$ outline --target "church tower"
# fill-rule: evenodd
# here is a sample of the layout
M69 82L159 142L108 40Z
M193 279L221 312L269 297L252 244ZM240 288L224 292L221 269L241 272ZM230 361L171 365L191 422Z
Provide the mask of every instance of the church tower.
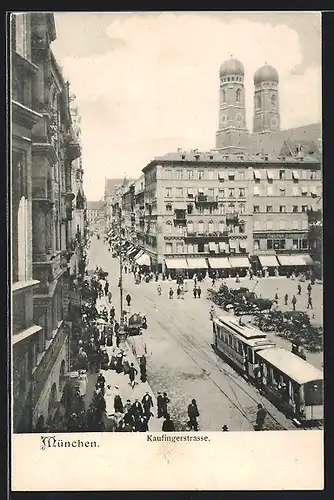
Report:
M220 104L219 109L219 121L218 130L216 134L216 149L222 149L234 145L238 143L237 137L244 133L248 133L246 124L245 101L244 74L244 68L241 62L231 57L231 58L223 63L220 68L220 79L219 100Z
M254 75L254 112L253 133L269 133L279 131L280 127L279 101L278 88L279 78L277 70L266 63L266 64L257 70Z

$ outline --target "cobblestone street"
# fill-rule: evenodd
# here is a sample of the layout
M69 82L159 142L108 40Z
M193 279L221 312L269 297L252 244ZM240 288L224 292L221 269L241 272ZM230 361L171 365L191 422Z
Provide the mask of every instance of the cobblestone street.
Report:
M168 289L172 286L176 289L175 282L160 282L162 289L162 295L158 296L155 282L135 284L132 274L123 274L124 284L124 296L128 293L133 296L130 311L147 314L148 329L143 334L147 345L148 353L148 381L155 394L159 391L166 391L171 401L170 412L178 430L187 430L187 407L192 398L196 399L200 413L199 422L201 430L219 431L224 423L232 430L252 430L255 419L257 402L263 402L269 413L267 428L295 428L278 410L259 394L257 390L240 376L212 350L212 329L209 317L209 303L205 296L205 290L211 286L211 280L206 280L202 285L203 293L201 299L194 299L191 293L191 281L184 299L168 299ZM111 257L106 244L93 237L89 255L89 268L93 269L98 265L108 272L114 304L118 313L120 308L118 283L119 271L119 259ZM290 292L297 284L286 279L265 279L257 285L263 296L271 296L279 287L279 294L285 293L287 282ZM322 362L322 354L309 355L308 360L319 366ZM289 343L271 333L277 344L290 349ZM321 298L321 285L315 285L319 298L314 303ZM251 285L245 280L241 283L247 286Z

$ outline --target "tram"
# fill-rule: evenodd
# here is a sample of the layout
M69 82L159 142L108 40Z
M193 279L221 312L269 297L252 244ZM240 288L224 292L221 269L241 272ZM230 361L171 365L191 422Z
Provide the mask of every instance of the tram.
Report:
M321 422L323 418L323 372L298 356L282 348L276 347L275 343L267 338L266 333L251 325L245 325L233 317L226 315L213 317L213 343L216 351L223 356L240 372L244 375L259 389L265 394L267 398L298 425L315 422Z

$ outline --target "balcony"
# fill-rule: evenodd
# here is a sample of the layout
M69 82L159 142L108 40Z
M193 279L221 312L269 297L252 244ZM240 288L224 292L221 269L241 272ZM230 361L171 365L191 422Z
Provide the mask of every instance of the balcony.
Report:
M187 239L195 239L200 238L200 239L204 238L212 240L213 239L218 239L227 238L229 237L229 233L226 229L225 231L218 231L214 232L204 231L198 232L200 231L194 232L187 232L184 237Z
M51 204L53 203L52 196L52 188L51 181L46 177L32 177L32 200L44 202Z
M212 196L203 195L199 195L195 197L195 205L218 205L218 199Z
M174 220L174 226L181 225L181 226L185 226L187 222L185 210L176 210L175 212L173 222Z
M45 261L37 261L33 262L33 275L34 279L38 280L39 284L34 287L34 294L38 295L42 295L49 294L50 290L50 286L52 282L58 278L64 271L64 263L61 257L60 252L59 252Z
M235 225L239 224L239 214L237 213L227 213L226 216L226 223L229 224L235 224Z
M81 148L80 144L77 139L74 138L69 135L67 135L64 140L64 144L67 158L70 162L77 158L81 157Z

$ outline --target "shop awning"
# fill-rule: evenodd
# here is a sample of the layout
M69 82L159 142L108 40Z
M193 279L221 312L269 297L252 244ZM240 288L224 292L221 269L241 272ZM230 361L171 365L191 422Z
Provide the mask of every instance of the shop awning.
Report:
M169 258L171 259L165 259L165 263L168 269L188 269L188 267L187 260L185 259Z
M250 267L250 263L248 257L243 256L239 256L237 257L229 257L229 261L231 265L231 267L236 268L248 268Z
M239 245L239 241L237 240L231 240L230 239L229 244L230 249L237 249Z
M312 258L307 254L303 255L300 255L300 257L302 257L305 262L306 265L314 265L314 262Z
M214 242L209 242L209 251L211 252L215 252L217 247L217 244Z
M129 249L127 253L128 256L138 253L138 249L134 247L131 248L133 249Z
M305 261L302 256L303 255L278 255L277 257L279 261L282 266L304 266L306 265Z
M212 269L230 269L231 267L229 260L226 258L212 257L214 258L209 258L209 264Z
M275 267L279 266L279 263L275 255L268 255L264 256L258 256L260 263L262 267Z
M189 269L207 269L207 263L205 259L206 258L193 258L191 259L187 259Z
M132 251L134 250L134 246L132 244L127 250L126 254L128 255Z
M218 243L219 251L222 252L226 252L227 248L226 242L220 242Z
M137 260L140 256L144 254L144 251L143 250L139 250L139 252L134 256L134 260Z
M136 263L141 266L150 266L151 264L151 260L150 256L146 253L143 253L140 257L136 259Z

